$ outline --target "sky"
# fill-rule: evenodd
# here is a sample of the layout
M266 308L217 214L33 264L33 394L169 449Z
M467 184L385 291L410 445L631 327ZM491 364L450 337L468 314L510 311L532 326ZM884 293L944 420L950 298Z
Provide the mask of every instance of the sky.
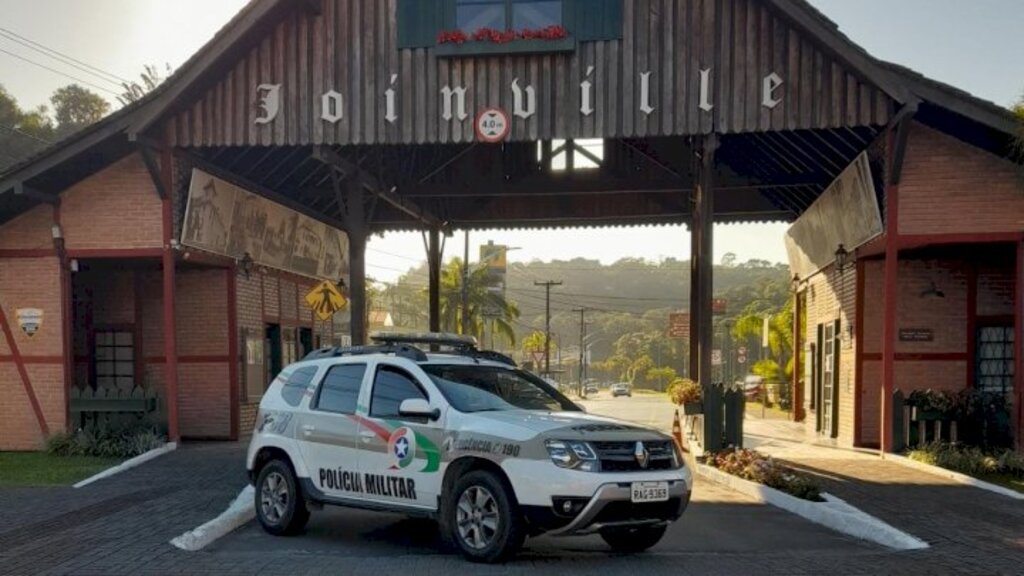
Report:
M146 64L180 66L243 6L246 0L0 0L0 81L25 109L47 104L49 95L58 87L74 82L68 75L93 83L92 89L113 101L117 89L116 78L136 78ZM1006 107L1024 95L1024 0L811 0L812 4L837 23L842 31L878 58L891 60ZM514 232L477 232L471 236L471 259L476 259L476 246L489 240L521 249L509 253L509 261L596 258L607 264L626 257L640 257L655 261L666 258L688 259L691 244L685 227L660 227ZM782 238L786 224L716 226L714 248L716 260L729 251L742 260L786 261ZM368 274L377 280L392 281L423 258L423 241L417 234L395 234L371 239L368 250ZM11 32L113 75L107 81L53 60L10 39ZM463 254L461 233L447 241L446 257ZM58 74L20 60L9 52L63 72Z

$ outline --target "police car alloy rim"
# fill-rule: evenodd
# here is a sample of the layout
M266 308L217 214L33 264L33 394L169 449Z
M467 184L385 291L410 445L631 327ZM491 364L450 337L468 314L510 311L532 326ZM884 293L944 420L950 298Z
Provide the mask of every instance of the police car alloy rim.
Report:
M288 485L284 477L279 472L271 472L265 479L261 491L261 510L265 519L274 524L279 523L286 512L289 500Z
M489 490L480 486L472 486L463 492L458 502L457 509L457 527L460 538L466 545L474 549L479 550L487 547L496 537L499 525L498 503Z

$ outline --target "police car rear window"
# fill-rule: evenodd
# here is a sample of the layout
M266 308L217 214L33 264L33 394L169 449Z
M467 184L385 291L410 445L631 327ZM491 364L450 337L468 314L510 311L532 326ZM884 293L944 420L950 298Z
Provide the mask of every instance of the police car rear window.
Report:
M355 414L362 382L367 366L363 364L346 364L331 367L323 379L317 401L316 407L320 410L345 414Z
M283 400L289 405L295 407L299 406L306 391L317 371L317 367L305 367L296 370L289 376L282 389L281 395Z

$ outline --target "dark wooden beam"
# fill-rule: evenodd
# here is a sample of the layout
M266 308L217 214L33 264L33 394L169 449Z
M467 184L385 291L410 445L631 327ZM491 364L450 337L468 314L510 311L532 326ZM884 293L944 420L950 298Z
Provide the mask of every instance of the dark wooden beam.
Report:
M888 183L896 186L900 185L912 121L918 110L919 106L917 102L911 102L902 108L894 118L895 138L893 143L894 147L887 176Z
M299 3L301 7L309 13L317 16L321 15L323 11L322 0L300 0Z
M14 194L20 196L52 205L59 204L59 198L57 195L41 191L30 186L21 181L14 182Z
M159 198L164 199L169 198L169 190L166 189L162 175L161 168L155 156L154 150L149 146L144 144L140 144L139 149L144 163L153 183Z

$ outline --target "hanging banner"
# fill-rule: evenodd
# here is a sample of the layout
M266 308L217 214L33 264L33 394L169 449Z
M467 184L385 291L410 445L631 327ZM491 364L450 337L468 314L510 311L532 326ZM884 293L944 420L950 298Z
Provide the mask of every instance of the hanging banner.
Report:
M256 264L292 272L303 276L324 278L336 282L343 279L347 284L349 271L347 234L298 212L254 194L200 170L194 168L192 176L181 239L183 245L238 259L248 254Z

